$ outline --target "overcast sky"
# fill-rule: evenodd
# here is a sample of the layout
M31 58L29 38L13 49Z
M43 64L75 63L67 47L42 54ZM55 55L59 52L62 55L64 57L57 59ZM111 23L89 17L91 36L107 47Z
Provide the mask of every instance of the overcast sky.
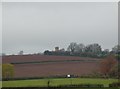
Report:
M42 52L45 50L54 50L55 45L61 47L59 48L64 48L66 49L70 42L74 42L81 43L85 44L85 45L93 43L98 43L105 49L110 49L118 43L118 10L117 3L102 2L95 3L97 2L85 2L87 3L81 2L74 2L76 3L70 2L55 2L38 2L40 3L34 2L17 2L19 3L12 2L14 3L5 2L2 7L3 13L3 18L2 22L3 30L3 53L11 54L15 54L22 50L26 53L29 53Z

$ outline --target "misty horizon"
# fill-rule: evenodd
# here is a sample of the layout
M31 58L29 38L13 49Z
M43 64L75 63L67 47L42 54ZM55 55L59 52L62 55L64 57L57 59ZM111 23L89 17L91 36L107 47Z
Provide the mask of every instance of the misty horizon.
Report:
M25 52L23 48L23 50L19 50L18 52L9 54L4 53L2 54L9 55L19 55L20 52L23 51L23 54L40 54L38 53L42 54L46 51L55 51L55 48L56 47L59 47L59 50L64 49L65 51L69 51L67 50L68 46L67 48L62 48L58 46L56 46L54 47L52 48L54 49L46 49L42 51L36 52ZM112 47L111 49L103 49L101 45L100 44L101 48L102 51L107 50L112 51ZM85 47L89 45L90 45L92 44L88 44L86 45L82 43L78 43L81 44L83 44ZM98 43L91 43L93 44L97 44L100 45ZM70 45L69 43L68 47ZM114 48L116 46L115 44ZM72 43L72 42L71 41L71 43ZM76 42L75 41L75 43L76 43Z
M98 43L103 49L107 49L111 50L114 46L118 44L118 10L117 3L103 2L95 3L97 2L86 2L88 3L80 2L76 2L78 3L72 2L41 2L37 3L29 2L21 2L23 3L17 2L3 2L2 8L3 14L2 12L3 18L2 22L3 28L3 32L2 37L3 41L2 43L3 47L2 48L2 52L8 54L18 54L18 52L22 50L26 53L36 53L43 52L46 50L54 50L54 47L58 46L61 48L67 49L68 46L71 42L82 43L85 45L93 44L94 43Z

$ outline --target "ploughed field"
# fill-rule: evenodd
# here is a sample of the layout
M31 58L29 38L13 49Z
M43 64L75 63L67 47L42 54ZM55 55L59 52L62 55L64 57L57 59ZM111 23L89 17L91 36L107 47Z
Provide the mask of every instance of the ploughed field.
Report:
M90 58L81 57L67 56L54 56L38 55L14 55L12 56L4 56L2 59L3 64L6 63L12 63L14 66L15 72L15 76L13 76L17 78L24 77L44 77L57 76L61 76L69 74L78 76L90 74L96 71L99 71L99 61L102 59Z

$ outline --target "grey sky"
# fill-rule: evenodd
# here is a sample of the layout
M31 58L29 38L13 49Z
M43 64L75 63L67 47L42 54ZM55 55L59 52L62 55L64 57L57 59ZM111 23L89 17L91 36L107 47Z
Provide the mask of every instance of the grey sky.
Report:
M3 8L2 6L3 14L2 13L3 17L2 23L3 29L3 52L8 54L17 53L21 50L22 50L26 53L42 52L47 49L52 50L53 50L55 46L59 46L60 48L64 48L66 49L70 42L84 43L85 45L93 43L98 43L103 47L101 48L106 48L110 49L115 45L117 44L118 40L117 41L118 33L118 10L117 3L98 3L92 2L88 3L78 2L72 3L74 2L57 2L59 3L51 2L52 3L47 2L43 2L35 3L31 2L24 3L26 2L20 3L3 3Z

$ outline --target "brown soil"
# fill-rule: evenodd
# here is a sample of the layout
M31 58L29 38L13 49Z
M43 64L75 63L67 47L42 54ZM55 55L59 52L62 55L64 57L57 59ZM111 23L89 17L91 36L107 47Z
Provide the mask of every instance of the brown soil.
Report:
M87 60L84 62L80 61L76 62L70 61L72 62L63 62L65 61L61 62L49 63L31 64L14 64L15 68L15 77L37 77L54 76L59 75L57 76L70 74L74 75L78 75L79 76L81 75L90 74L94 72L94 71L98 71L99 67L99 60L101 59L89 58L79 57L63 56L52 56L36 55L24 55L22 56L9 56L3 57L2 61L3 63L20 62L33 62L38 61L36 62L42 61L46 61L50 60L48 61L55 60ZM90 60L92 61L89 61Z

